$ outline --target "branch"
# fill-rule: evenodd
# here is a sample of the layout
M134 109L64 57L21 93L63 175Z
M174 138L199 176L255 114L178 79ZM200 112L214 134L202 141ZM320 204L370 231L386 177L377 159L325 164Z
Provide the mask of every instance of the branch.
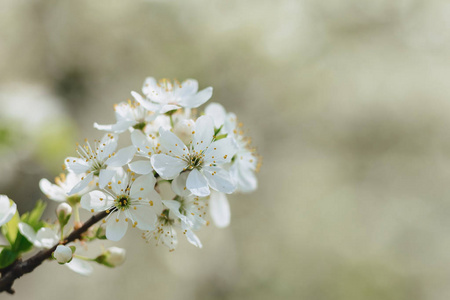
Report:
M108 215L107 211L103 211L93 216L89 219L78 229L69 234L66 239L62 242L55 245L51 248L46 250L42 250L23 262L21 259L16 260L13 264L2 270L1 271L2 276L0 279L0 293L5 291L10 294L14 294L15 291L12 288L14 281L19 278L23 275L31 272L37 267L45 260L51 258L52 254L56 249L57 246L61 244L64 245L74 241L81 238L82 234L86 232L90 227Z

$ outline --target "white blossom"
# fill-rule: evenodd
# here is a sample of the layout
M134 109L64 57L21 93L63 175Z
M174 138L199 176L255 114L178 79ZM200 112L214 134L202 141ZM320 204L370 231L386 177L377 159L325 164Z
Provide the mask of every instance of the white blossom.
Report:
M109 240L116 241L120 240L126 233L128 226L128 221L131 221L133 227L137 227L143 230L154 230L157 218L156 212L160 212L162 207L160 195L153 189L156 181L152 174L144 175L136 178L132 175L128 176L124 171L123 174L117 174L103 191L92 191L81 198L81 206L91 212L106 211L110 212L107 218L102 221L106 224L106 236Z
M132 128L137 129L144 129L146 125L150 122L154 120L157 115L146 110L139 102L133 101L128 100L128 102L122 102L114 106L114 108L116 119L116 123L108 125L99 125L98 123L94 123L94 128L101 130L117 133L123 132Z
M55 244L59 242L59 239L56 231L52 229L47 227L43 227L38 230L36 234L35 230L31 226L25 223L20 222L18 226L21 234L37 248L44 248L48 249L52 248Z
M135 92L132 92L133 97L144 107L150 111L156 111L160 113L165 113L169 111L178 109L182 107L187 108L196 108L203 104L211 98L213 89L210 87L204 89L198 92L198 82L193 79L188 79L181 83L177 81L171 82L170 80L164 79L157 82L155 78L149 76L145 81L142 90L147 99L145 99Z
M69 195L72 190L86 175L85 173L76 174L71 172L67 173L67 175L63 173L59 176L55 178L55 184L53 184L48 180L44 178L40 180L39 185L42 192L50 199L58 202L69 201L70 203L70 198L74 198L85 193L91 189L90 185L84 188L84 189L75 194Z
M16 204L9 199L6 195L0 195L0 226L9 222L12 218L16 212L17 208Z
M197 119L192 132L192 140L188 147L173 133L164 129L160 128L160 142L167 153L158 154L151 156L151 162L154 169L163 179L173 179L180 184L179 188L182 189L186 188L195 195L202 197L210 194L210 187L216 190L229 194L233 192L236 187L229 174L229 172L219 166L230 162L237 149L236 145L233 139L227 138L215 140L213 120L207 116L203 116ZM183 172L189 172L185 182L175 179Z
M79 145L78 152L80 158L72 157L68 157L65 162L67 169L75 174L86 173L86 177L82 177L80 182L69 192L69 196L81 191L88 186L89 182L93 180L94 176L98 176L98 184L99 188L104 188L116 173L115 168L121 167L131 161L135 153L135 149L133 145L119 150L116 154L115 150L117 146L117 136L113 134L106 134L101 141L96 141L93 148L87 140L84 146Z

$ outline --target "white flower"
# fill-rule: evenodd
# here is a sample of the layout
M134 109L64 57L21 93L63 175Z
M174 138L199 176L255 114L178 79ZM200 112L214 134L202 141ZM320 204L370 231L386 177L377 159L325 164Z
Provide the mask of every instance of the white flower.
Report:
M16 204L9 199L6 195L0 195L0 226L1 226L9 222L15 214L16 212L17 208Z
M159 217L158 215L158 220L156 229L152 231L148 231L144 232L142 236L148 243L151 241L155 241L155 245L157 246L161 244L169 248L169 251L174 251L178 243L177 233L173 225L174 225L175 220L168 217L168 209L166 214L162 213Z
M101 130L117 133L123 132L131 128L143 130L145 126L157 116L151 113L143 107L137 102L131 102L129 99L128 102L122 102L114 106L115 113L117 122L115 124L107 125L99 125L98 123L94 123L94 128Z
M174 214L181 222L181 226L183 233L187 238L188 242L199 248L202 248L202 244L199 238L195 234L191 229L198 229L199 224L206 224L206 222L199 216L204 215L204 211L199 213L191 209L193 207L189 207L187 211L185 206L181 202L173 200L164 200L163 202L165 206L169 208L170 212Z
M114 152L117 146L117 136L113 134L107 134L101 141L97 141L93 148L86 139L86 145L82 146L80 145L77 151L80 157L81 158L68 157L65 162L67 169L75 174L86 173L86 177L82 177L82 179L69 193L70 196L81 191L88 186L89 182L93 180L96 175L99 179L98 184L99 188L105 187L115 174L116 172L114 168L121 167L131 161L135 153L135 149L133 145L120 150L116 153Z
M222 228L227 227L230 223L231 214L230 210L230 206L227 198L224 193L216 192L215 191L211 193L209 200L209 205L211 217L214 223L217 227Z
M41 190L49 199L60 202L66 201L70 202L70 198L78 197L78 194L83 194L87 192L91 187L87 187L79 192L80 193L70 196L68 195L71 190L85 177L84 173L79 174L71 173L66 174L62 173L60 176L55 178L55 184L53 184L48 180L44 178L40 180L39 185Z
M206 88L199 92L198 91L198 82L193 79L188 79L181 83L176 81L172 82L166 79L163 79L158 82L152 77L148 77L145 81L142 90L143 94L147 97L148 100L144 99L138 94L136 92L132 92L133 97L147 109L151 111L157 111L160 113L165 113L169 111L178 109L182 107L187 108L195 108L203 104L211 98L212 94L212 87Z
M83 196L81 200L81 206L86 209L92 212L105 211L110 211L109 216L102 222L106 223L106 236L109 240L118 241L125 235L128 227L128 219L132 222L133 226L145 230L153 230L157 219L156 212L161 211L162 205L160 195L153 189L157 179L151 174L141 176L136 179L124 173L115 175L112 181L104 191L93 191Z
M210 187L216 190L229 194L233 192L236 187L227 171L217 165L228 163L236 152L237 148L232 138L226 138L215 141L213 121L210 117L204 116L197 119L192 132L192 141L188 148L174 133L160 128L160 142L163 148L167 151L166 154L160 154L152 155L151 162L154 169L163 179L173 179L180 185L179 189L186 188L195 195L202 197L210 194ZM176 179L182 171L189 172L185 182Z
M40 228L37 233L34 230L31 226L25 223L20 222L18 226L21 234L37 248L44 248L48 249L53 247L59 240L57 233L53 229L45 227Z
M114 267L121 265L125 260L126 254L126 250L122 248L116 247L111 247L106 250L106 263Z
M132 143L136 150L136 157L144 158L144 160L139 160L131 162L129 165L130 170L138 174L148 174L153 171L153 169L150 160L151 155L162 152L160 151L156 136L151 134L147 135L140 131L136 130L131 133L131 137Z
M238 149L235 158L234 158L229 171L237 187L237 191L244 192L251 192L257 189L257 179L255 173L259 167L260 159L253 149L250 148L250 139L244 137L243 132L239 127L243 127L241 123L237 123L237 119L234 113L227 113L221 104L215 103L210 103L205 109L205 114L213 118L215 123L215 128L221 128L219 134L227 134L227 136L235 139Z
M68 247L64 245L58 245L53 254L54 257L59 264L64 264L69 262L72 260L73 254L71 248Z

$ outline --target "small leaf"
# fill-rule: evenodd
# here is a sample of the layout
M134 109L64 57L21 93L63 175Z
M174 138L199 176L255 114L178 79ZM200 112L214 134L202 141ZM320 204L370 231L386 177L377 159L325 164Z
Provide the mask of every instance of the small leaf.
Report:
M16 259L18 255L19 254L15 252L10 248L4 248L0 253L0 268L4 268L12 264Z
M16 213L10 221L2 226L1 228L2 234L6 237L10 244L11 245L13 245L16 239L18 232L18 225L20 220L18 212L16 212Z
M45 204L42 200L38 200L33 210L24 214L21 219L21 220L29 225L36 231L40 229L40 228L44 226L44 224L40 219L46 207L46 202Z

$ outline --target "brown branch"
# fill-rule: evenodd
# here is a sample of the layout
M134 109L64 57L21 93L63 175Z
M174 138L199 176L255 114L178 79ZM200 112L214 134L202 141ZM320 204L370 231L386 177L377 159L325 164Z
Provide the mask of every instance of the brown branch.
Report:
M45 260L51 258L52 254L55 250L57 246L61 244L64 245L74 241L81 238L82 234L86 232L90 227L107 216L109 212L103 211L93 216L89 219L78 229L74 231L66 237L64 241L55 245L51 248L46 250L42 250L23 262L21 259L16 260L13 264L2 270L1 271L2 277L0 277L0 293L5 291L10 294L14 293L12 286L15 280L19 278L23 275L31 272L37 267Z

